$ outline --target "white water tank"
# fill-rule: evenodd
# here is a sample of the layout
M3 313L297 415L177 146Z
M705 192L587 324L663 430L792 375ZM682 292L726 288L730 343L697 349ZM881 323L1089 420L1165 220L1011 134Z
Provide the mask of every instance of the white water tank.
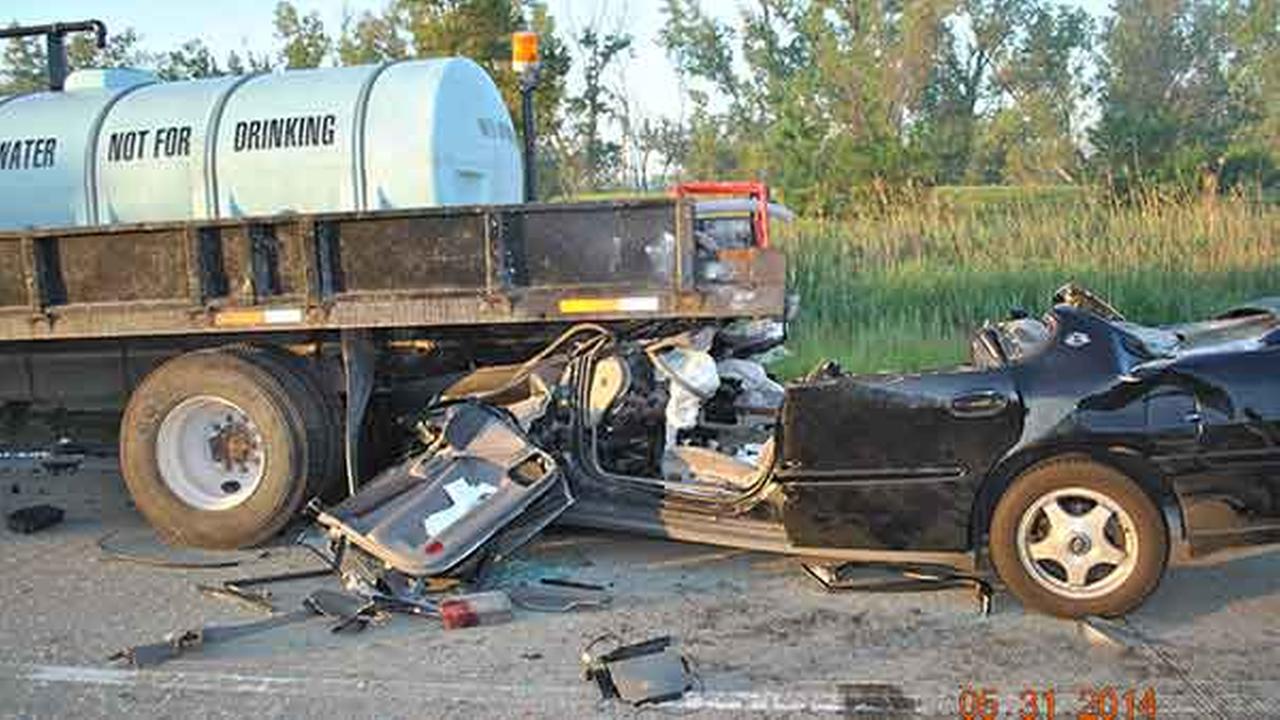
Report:
M69 76L66 90L0 98L0 230L307 213L519 202L522 196L520 151L509 114L494 81L471 60L451 58L163 83L150 74L127 70L83 70Z

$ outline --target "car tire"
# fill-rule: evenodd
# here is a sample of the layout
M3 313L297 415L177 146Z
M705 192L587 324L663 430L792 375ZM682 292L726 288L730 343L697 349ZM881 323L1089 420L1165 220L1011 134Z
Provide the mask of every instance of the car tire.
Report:
M243 348L194 351L168 361L151 372L133 392L122 419L120 453L123 476L137 507L164 540L173 544L209 548L237 548L257 545L273 537L297 512L329 463L321 401L306 392L306 384L278 360Z
M989 536L989 554L1000 579L1027 606L1056 616L1074 618L1092 615L1115 617L1136 608L1159 584L1168 561L1168 531L1158 505L1142 487L1118 469L1083 456L1066 456L1038 463L1021 474L1001 497L993 513Z

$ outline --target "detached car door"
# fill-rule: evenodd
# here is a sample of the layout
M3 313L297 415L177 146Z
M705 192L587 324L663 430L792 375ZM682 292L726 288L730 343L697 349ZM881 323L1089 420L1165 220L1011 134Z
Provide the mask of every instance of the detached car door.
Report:
M983 371L958 370L917 375L844 376L800 383L789 386L781 426L782 455L777 478L784 492L783 520L790 542L803 547L843 547L888 550L962 551L969 546L969 519L976 490L990 467L1020 436L1024 412L1011 373L1003 368Z
M574 501L559 467L552 457L532 444L511 417L484 405L464 403L447 408L439 422L440 435L436 446L384 471L348 500L316 518L320 524L393 569L413 577L446 575L483 550L493 556L507 554L542 530Z

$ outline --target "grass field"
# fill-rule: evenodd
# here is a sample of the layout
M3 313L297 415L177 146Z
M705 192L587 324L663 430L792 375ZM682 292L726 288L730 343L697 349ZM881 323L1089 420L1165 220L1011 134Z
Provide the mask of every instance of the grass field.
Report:
M969 333L986 318L1003 318L1013 306L1041 313L1055 288L1071 280L1096 290L1135 321L1154 323L1202 317L1249 298L1280 294L1280 206L1236 199L1209 204L1151 201L1126 207L1092 197L1089 193L1056 191L1032 196L1011 192L974 194L950 189L910 206L839 221L802 220L782 232L779 244L787 250L791 285L800 295L800 312L787 345L792 355L774 367L781 374L794 377L824 358L835 358L851 371L910 370L964 361Z

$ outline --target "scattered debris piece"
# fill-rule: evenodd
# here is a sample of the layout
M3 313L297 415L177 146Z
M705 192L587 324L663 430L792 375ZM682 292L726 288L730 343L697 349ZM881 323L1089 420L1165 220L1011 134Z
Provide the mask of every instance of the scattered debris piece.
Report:
M558 586L588 590L593 590L603 592L607 590L606 586L592 583L587 583L561 578L541 578L538 582L544 585Z
M271 593L266 590L248 590L229 584L225 583L221 585L210 585L200 584L196 586L199 591L205 595L227 599L237 602L256 610L264 611L269 614L275 614L276 608L271 601Z
M283 626L308 620L317 617L315 612L310 607L244 624L211 626L177 631L168 634L159 642L130 647L113 654L107 660L114 662L122 662L134 668L145 668L154 666L207 646L252 635Z
M458 588L462 585L462 579L451 577L429 577L422 579L422 584L423 592L430 593L437 593L444 592Z
M337 621L330 629L335 633L347 631L359 632L365 629L369 623L383 614L379 608L376 600L350 593L326 589L320 589L315 591L304 600L304 605L318 614Z
M585 668L584 679L597 684L603 699L618 699L636 706L658 703L678 699L692 688L694 677L686 658L672 649L675 638L664 636L633 644L618 646L603 654L593 655L594 646L607 639L619 640L611 633L595 639L584 648L582 658Z
M439 601L438 610L443 627L447 630L484 625L504 624L512 619L512 601L506 592L496 590L455 596Z
M44 453L40 463L44 470L51 475L73 474L79 471L87 454L85 448L66 437L62 437L57 442L53 450Z
M108 532L99 538L96 543L104 561L121 562L172 569L215 569L235 567L268 557L271 551L264 549L249 551L219 551L174 547L164 544L152 531L147 530L123 535L117 531Z
M521 583L508 589L512 602L519 607L530 611L562 613L580 609L608 607L612 600L611 594L602 587L568 582L559 583L543 581L539 584Z
M981 577L959 573L950 567L937 565L901 565L877 563L848 563L836 565L801 564L806 573L829 592L879 592L883 593L916 592L968 587L974 590L981 615L986 616L991 612L993 591L989 583Z
M334 574L333 568L326 567L317 569L298 571L292 571L283 573L228 580L222 583L226 586L234 586L240 588L245 588L298 580L320 578Z
M335 574L333 568L325 568L227 580L218 585L197 584L197 589L204 594L240 602L255 609L273 613L277 610L271 602L272 593L265 588L255 589L265 585L283 582L324 577Z
M59 523L64 519L64 511L60 508L46 504L25 507L12 512L7 516L7 528L13 532L24 534L33 534Z
M871 717L894 718L917 716L920 712L917 700L904 694L901 688L892 684L878 683L839 683L837 687L842 701L845 717Z

